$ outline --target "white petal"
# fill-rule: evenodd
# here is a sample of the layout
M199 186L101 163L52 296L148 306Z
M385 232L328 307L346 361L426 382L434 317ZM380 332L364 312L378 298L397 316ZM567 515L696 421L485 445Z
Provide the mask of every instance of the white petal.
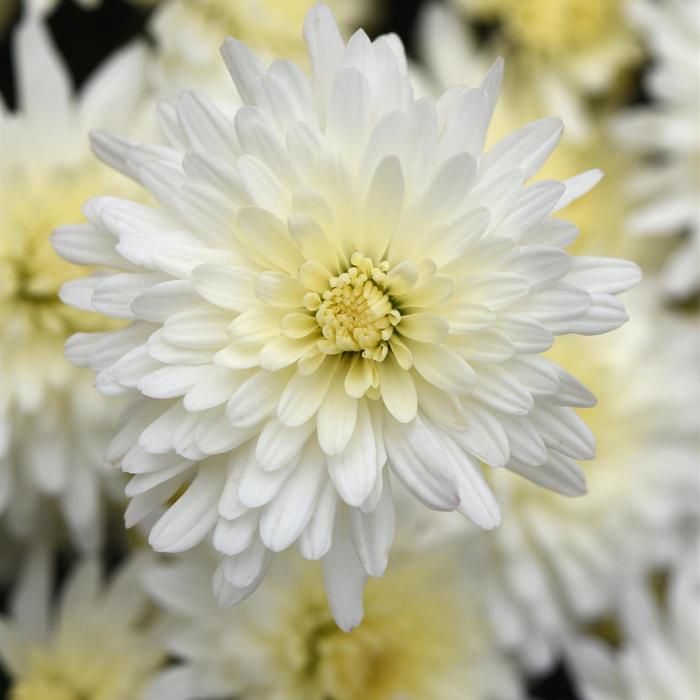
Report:
M221 48L221 53L228 69L235 83L241 98L247 104L252 103L257 78L265 72L263 66L254 53L238 40L229 37L225 39L224 43Z
M390 466L399 479L414 496L427 506L436 510L454 510L459 504L459 497L450 459L422 419L418 416L410 423L402 425L389 416L385 421L384 434Z
M503 139L490 149L484 157L480 175L494 177L508 170L517 169L522 170L526 180L537 172L558 143L564 128L560 118L545 118L527 125Z
M257 305L257 300L253 290L253 283L256 275L249 270L239 267L227 266L216 264L206 263L197 266L192 270L191 277L192 285L197 292L208 301L221 308L244 312Z
M366 576L354 548L346 525L341 522L340 514L338 514L333 534L333 543L329 551L323 558L324 583L331 611L336 622L343 631L349 632L359 625L364 613L362 597Z
M304 38L308 49L312 70L314 91L321 117L325 116L325 107L333 76L341 60L345 47L341 34L330 10L326 6L319 3L313 6L305 18L303 32Z
M382 399L388 411L400 422L408 422L415 417L417 410L417 398L415 385L410 371L401 368L392 353L384 361L378 364L377 368Z
M358 248L375 260L382 260L397 227L404 199L404 179L400 161L395 155L387 155L378 165L373 174L366 200L364 214L365 222Z
M484 364L476 367L478 381L473 396L487 406L504 413L518 415L526 415L532 408L534 404L532 396L518 380L517 376L498 364Z
M591 293L590 298L590 305L586 312L574 319L550 324L550 328L554 334L569 333L575 333L583 335L597 335L615 330L628 321L629 317L622 302L614 296L603 293Z
M303 557L310 560L317 560L324 556L331 547L332 541L333 526L338 500L336 489L332 481L326 480L319 496L315 511L306 527L300 536L298 543L300 551Z
M319 443L324 452L329 455L336 455L341 453L346 447L354 431L357 417L357 400L346 393L344 385L345 378L342 371L343 367L339 367L318 410L317 417L317 434Z
M132 304L132 311L138 318L156 322L164 322L169 315L199 306L203 308L206 304L196 292L188 281L180 280L172 280L155 285L138 295Z
M289 372L270 372L262 370L257 372L240 386L227 404L226 412L231 425L238 427L246 427L255 425L269 416L274 410L279 400L286 382L289 378Z
M388 472L385 472L381 496L374 510L369 513L364 513L359 509L352 509L348 512L351 533L356 551L365 571L368 576L381 577L384 573L388 563L389 552L394 535L395 521L394 504Z
M251 510L246 513L232 520L220 517L214 532L212 543L216 550L227 556L233 556L241 553L252 544L257 535L260 514L259 510Z
M360 506L365 500L373 488L378 475L379 467L376 461L376 449L374 431L370 419L366 400L359 400L357 408L357 419L354 432L345 449L338 455L330 455L326 458L329 474L341 498L351 506Z
M478 461L474 457L466 452L446 434L440 433L440 441L443 448L450 454L455 467L455 474L458 486L460 502L457 510L483 529L491 529L500 524L501 520L500 510L495 498L482 473Z
M587 491L585 476L578 464L574 460L552 451L546 463L535 466L523 463L518 460L513 460L507 464L508 468L542 487L550 489L564 496L583 496Z
M451 394L459 396L469 394L473 391L477 383L476 374L469 364L452 349L444 345L428 345L411 341L410 348L413 355L414 365L416 369L426 381Z
M530 415L530 420L534 426L540 433L546 445L550 448L572 459L593 459L595 455L595 440L589 428L572 408L554 406L543 401L538 403Z
M141 393L152 398L164 399L182 396L194 386L198 381L204 377L208 368L204 366L173 365L160 368L142 377L138 383L138 388Z
M283 467L292 461L297 457L308 438L315 431L315 423L312 419L297 427L289 427L285 425L276 417L271 417L263 428L258 439L255 453L257 462L263 470L272 471Z
M149 543L156 551L172 553L186 551L202 541L215 525L218 517L217 505L225 479L225 471L204 462L199 468L197 475L185 492L156 522L149 535Z
M265 545L274 552L282 551L292 544L299 536L313 515L324 482L325 468L324 456L316 446L310 446L303 453L296 469L282 486L274 498L264 509L260 521L260 536Z
M259 538L255 538L251 546L239 555L225 559L223 563L224 578L235 588L240 589L248 588L261 580L271 561L272 557Z
M450 435L458 444L484 462L492 466L503 466L507 463L509 456L509 445L507 436L499 419L490 411L475 402L463 403L464 420L467 428L459 431L451 431Z
M309 376L305 376L298 374L294 375L284 389L281 395L278 406L278 416L285 425L292 427L300 426L316 414L325 396L338 364L335 358L327 357L316 372Z
M252 452L247 459L245 468L240 478L238 486L238 497L242 504L250 508L258 508L272 501L286 480L298 465L298 459L290 462L284 467L274 471L264 471L257 462Z
M573 257L571 270L566 277L566 281L584 289L591 293L619 294L632 288L640 282L642 275L638 266L631 262L619 259L582 256Z
M603 176L603 172L598 169L593 169L567 179L563 183L566 189L553 211L555 212L565 208L571 203L583 196L593 188L600 181Z
M51 115L49 122L52 126L63 125L71 110L71 87L68 72L50 37L47 27L41 22L29 18L21 22L15 34L13 50L17 72L17 82L18 102L22 111L40 128L47 115Z

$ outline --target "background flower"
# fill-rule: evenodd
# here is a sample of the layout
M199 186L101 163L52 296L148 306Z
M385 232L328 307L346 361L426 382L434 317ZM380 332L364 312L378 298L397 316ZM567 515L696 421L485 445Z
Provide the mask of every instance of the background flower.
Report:
M449 564L450 546L424 551L398 546L390 572L367 586L366 615L363 625L348 635L337 628L326 607L320 568L309 568L284 556L256 598L222 613L207 584L206 565L196 559L215 560L200 551L173 564L151 567L146 578L148 588L170 617L172 628L167 648L182 663L158 676L148 696L149 700L226 697L319 700L330 697L340 700L391 700L398 697L427 697L444 700L468 697L501 700L523 697L508 660L494 651L483 615L482 592Z
M55 498L75 540L82 549L94 549L100 542L101 489L109 470L102 453L115 424L120 405L96 399L89 373L72 368L63 357L63 343L72 332L116 327L91 310L66 308L58 298L59 287L84 271L60 259L50 247L49 234L67 216L78 219L84 199L107 186L123 193L133 192L127 181L102 168L91 159L86 142L89 125L100 123L125 128L137 118L142 86L139 80L145 59L142 48L136 44L123 50L97 72L79 94L74 97L67 72L43 24L31 18L21 24L15 34L14 52L18 95L18 110L0 115L0 137L4 146L0 163L0 378L4 387L0 404L0 513L5 513L4 521L13 531L26 534L45 520L48 508L43 496Z
M571 645L570 654L578 685L585 700L635 700L647 698L672 698L680 700L695 698L700 690L700 668L697 663L700 652L700 638L697 621L700 616L700 582L696 565L698 560L697 539L693 536L693 541L679 553L667 584L660 595L656 593L649 579L641 578L627 580L620 603L620 617L621 637L619 648L615 649L598 640L583 637Z
M51 599L53 580L51 562L45 551L37 548L28 555L13 593L9 616L0 616L0 661L7 671L11 680L8 699L13 700L42 700L87 697L103 700L133 700L138 697L163 660L163 653L155 635L156 629L151 625L144 629L147 600L138 582L145 561L136 556L116 572L108 583L102 583L99 563L91 558L76 566L63 586L59 601L54 605Z
M648 236L682 234L682 240L669 258L664 273L665 290L672 298L686 300L700 292L700 215L698 205L700 194L700 83L697 79L698 47L700 43L700 22L698 18L698 4L692 0L666 0L659 4L639 0L630 4L631 19L647 39L654 67L646 79L647 90L658 100L654 106L636 107L619 116L615 125L615 139L630 150L647 156L647 164L630 185L636 206L629 225L646 241Z

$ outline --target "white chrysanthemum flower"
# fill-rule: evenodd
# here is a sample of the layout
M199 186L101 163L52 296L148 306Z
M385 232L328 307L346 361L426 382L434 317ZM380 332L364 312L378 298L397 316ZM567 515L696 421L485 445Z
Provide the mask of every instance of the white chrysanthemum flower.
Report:
M395 700L399 698L429 698L433 700L503 700L523 697L517 678L507 661L495 651L480 604L480 591L457 575L448 549L444 546L425 553L412 547L394 555L390 572L366 587L366 616L362 626L347 635L337 628L325 604L321 570L287 561L269 577L255 599L222 613L207 583L206 562L194 555L170 565L160 565L147 572L146 586L165 612L170 631L165 645L178 664L160 673L147 696L148 700L187 700L220 698L306 700Z
M644 236L684 234L684 239L668 260L664 274L666 293L673 297L683 299L700 292L700 124L700 82L698 78L698 52L700 45L700 9L696 0L665 0L659 3L636 1L631 6L632 16L647 39L654 63L647 82L648 89L658 104L634 109L620 117L615 129L615 136L630 149L649 157L649 165L633 183L632 193L639 205L630 221L631 228Z
M296 543L306 558L323 560L331 607L342 628L353 628L362 618L361 591L367 575L382 576L393 534L392 482L394 477L428 508L459 511L486 529L499 524L498 507L482 476L479 460L567 484L580 473L575 460L594 457L594 438L571 406L592 404L590 393L554 363L540 356L560 333L606 333L628 319L615 295L639 281L637 266L613 259L571 258L562 249L578 235L575 226L548 216L595 185L600 173L588 172L564 183L546 180L526 185L555 146L563 128L556 118L529 125L481 154L502 71L499 62L478 88L455 87L437 102L413 99L401 42L389 35L371 42L361 30L345 45L328 9L318 4L309 14L304 28L313 70L310 80L290 62L276 60L268 71L242 43L228 39L222 50L244 104L231 120L193 92L162 106L161 117L169 146L140 146L103 133L94 135L96 153L147 187L163 205L159 210L114 198L93 199L85 207L90 224L61 228L53 244L69 261L111 267L111 272L64 286L65 300L134 320L124 331L76 335L66 346L71 361L95 369L98 388L108 394L140 393L143 397L108 452L129 474L127 522L130 526L180 493L149 533L155 550L178 553L195 545L211 531L223 561L215 579L221 603L234 603L255 590L274 554Z
M59 601L52 603L53 582L48 558L43 551L35 551L28 559L11 599L9 616L0 616L0 660L10 680L8 700L73 700L81 697L98 700L135 700L140 697L165 658L154 626L147 623L148 602L140 583L145 561L141 558L133 558L106 582L102 581L99 564L94 560L87 560L75 567L63 585Z
M539 470L540 483L562 494L548 492L504 470L489 475L503 512L503 524L497 531L465 540L470 556L478 548L481 564L468 559L465 566L478 569L489 594L489 610L500 645L520 655L526 666L541 670L557 658L568 632L583 620L589 622L608 614L614 605L621 572L632 569L647 571L666 564L677 546L679 532L686 519L698 516L698 440L697 407L700 403L698 364L699 332L693 320L672 318L660 310L651 313L653 289L645 295L628 299L636 322L597 342L594 347L578 338L561 339L550 354L552 360L576 367L577 376L595 391L601 402L586 414L597 439L597 456L585 469L588 492L584 499L566 499L584 490L583 474L572 478L567 485L550 483L551 473ZM455 532L463 535L465 529L454 522Z
M169 92L194 85L217 97L231 99L230 82L220 58L218 50L222 36L235 36L259 55L270 60L280 57L300 62L307 61L307 56L301 33L304 18L316 0L186 0L171 0L159 4L150 22L150 29L156 43L154 78L160 92ZM367 0L330 0L329 4L341 28L351 30L359 26L371 6Z
M78 545L91 549L99 541L100 475L111 471L101 455L116 425L116 406L96 397L89 372L74 369L63 357L63 343L73 332L115 327L96 314L67 308L57 299L60 285L84 271L60 259L51 248L48 234L67 217L79 217L84 198L110 187L133 193L131 183L93 162L85 142L90 125L100 124L124 127L134 116L144 52L135 46L120 53L95 75L77 97L72 96L68 74L43 25L31 19L21 23L15 36L13 59L16 71L19 104L17 112L0 109L0 139L3 148L0 163L0 380L3 389L0 401L0 514L7 513L12 530L23 532L33 529L46 507L38 501L40 494L55 497Z
M629 582L621 594L621 624L623 636L620 648L612 648L601 641L592 639L580 639L570 645L569 659L583 700L695 700L700 694L700 571L698 565L698 549L696 545L677 562L661 605L649 586L640 581Z
M520 92L519 98L527 102L536 101L543 106L545 113L561 115L566 123L569 136L586 138L590 127L589 100L609 95L623 71L638 63L642 57L635 34L625 17L626 0L491 0L452 0L454 4L469 18L496 24L496 31L489 42L498 53L506 57L512 85Z
M662 245L652 245L629 233L626 221L632 208L627 195L630 180L639 168L639 159L619 148L609 136L606 125L592 118L585 138L572 138L568 128L561 142L540 169L539 177L562 180L595 166L603 170L606 176L586 197L573 202L561 214L583 232L568 248L569 252L579 255L602 254L631 259L652 269L658 268L658 259L663 254ZM426 7L419 20L419 42L422 67L415 70L423 93L440 96L452 84L475 84L495 59L493 48L479 42L476 31L470 31L461 23L456 13L440 5L433 4ZM489 129L486 146L490 147L525 123L547 116L546 107L533 88L533 80L518 80L517 77L504 83Z

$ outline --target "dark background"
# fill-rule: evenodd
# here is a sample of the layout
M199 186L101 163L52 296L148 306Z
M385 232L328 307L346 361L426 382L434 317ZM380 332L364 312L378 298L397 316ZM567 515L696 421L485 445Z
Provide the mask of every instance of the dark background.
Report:
M70 0L63 0L49 18L49 25L54 39L72 74L76 87L80 86L93 70L114 50L136 36L146 37L145 27L150 11L132 5L126 0L105 0L98 10L84 11ZM368 31L373 35L391 31L400 35L410 56L415 56L414 35L416 20L423 2L419 0L384 0L376 3L384 8L381 14ZM579 700L572 689L564 667L560 667L547 677L530 679L529 685L532 697L538 700ZM18 9L0 37L0 91L9 107L13 108L15 97L10 45L12 28L19 18ZM3 698L7 696L7 683L0 673L0 692ZM5 597L0 591L0 605ZM1 4L13 0L0 0Z

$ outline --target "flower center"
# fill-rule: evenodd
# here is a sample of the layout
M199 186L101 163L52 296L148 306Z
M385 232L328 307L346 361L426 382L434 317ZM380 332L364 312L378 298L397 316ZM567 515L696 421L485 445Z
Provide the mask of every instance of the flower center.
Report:
M388 343L402 315L394 307L383 286L390 265L385 261L375 265L372 259L357 252L351 256L351 268L336 277L332 277L329 282L329 289L323 292L320 305L316 313L316 318L324 337L318 347L330 355L348 351L361 352L364 358L379 361L384 360L388 352Z

